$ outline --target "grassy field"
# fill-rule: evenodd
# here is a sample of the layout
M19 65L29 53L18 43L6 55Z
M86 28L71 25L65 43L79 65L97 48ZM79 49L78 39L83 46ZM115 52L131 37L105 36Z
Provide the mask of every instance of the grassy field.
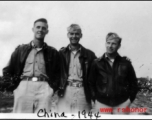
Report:
M143 108L147 107L149 109L144 113L141 114L144 115L142 114L147 115L152 115L152 93L146 94L144 94L140 92L138 92L137 96L133 103L132 102L131 107L136 107L140 108L144 107ZM6 94L0 93L0 99L1 97L0 104L0 113L11 113L12 111L13 104L14 98L12 94L8 94L10 95Z
M152 115L152 93L146 94L144 94L140 92L139 91L135 100L134 100L131 106L134 107L143 108L147 108L147 111L144 113L142 114L148 115Z
M14 102L14 98L12 94L7 94L9 93L5 94L7 93L1 93L0 91L0 99L1 97L0 102L0 113L8 113L12 112L13 102Z

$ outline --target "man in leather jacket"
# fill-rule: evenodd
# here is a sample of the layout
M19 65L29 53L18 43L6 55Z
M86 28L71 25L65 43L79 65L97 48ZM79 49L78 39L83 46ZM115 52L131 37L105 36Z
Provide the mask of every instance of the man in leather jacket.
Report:
M121 38L115 33L108 33L107 37L106 38L106 53L101 57L95 60L92 64L90 73L89 78L89 86L91 90L92 101L94 101L94 107L91 111L107 114L105 113L120 114L125 114L128 112L122 112L122 108L124 108L128 107L132 103L136 96L138 90L137 83L137 79L132 65L130 61L125 58L127 57L121 57L117 52L121 45ZM104 109L109 109L109 111L105 112Z
M68 28L68 33L67 35L70 41L70 43L67 47L61 48L59 52L60 56L61 66L61 78L59 90L58 94L60 95L58 106L58 111L61 112L73 113L84 110L87 111L89 111L91 106L90 107L91 98L88 86L88 77L91 63L96 57L94 53L90 50L83 47L79 42L82 37L82 34L80 26L76 24L71 24Z
M41 109L46 109L46 111L49 111L51 107L51 98L55 91L58 89L59 85L60 76L59 55L58 51L54 48L50 46L47 45L44 41L45 36L48 32L48 24L46 19L42 18L40 18L34 22L33 30L34 34L34 39L28 44L19 45L12 54L10 60L8 64L4 69L3 67L3 79L4 83L10 83L6 90L10 90L14 92L14 103L13 112L16 113L20 112L23 113L35 113L39 111Z

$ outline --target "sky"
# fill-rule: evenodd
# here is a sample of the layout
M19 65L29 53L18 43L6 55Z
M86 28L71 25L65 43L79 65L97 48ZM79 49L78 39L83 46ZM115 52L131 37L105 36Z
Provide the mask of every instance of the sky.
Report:
M48 20L49 28L49 32L45 38L45 42L49 45L55 47L58 51L61 47L69 45L69 41L67 37L67 28L70 24L74 23L79 24L82 29L83 38L79 41L83 46L95 52L96 56L98 57L102 56L105 51L105 41L106 35L110 32L114 32L118 34L122 39L121 47L118 52L119 52L121 56L126 56L131 59L137 77L152 77L152 42L151 38L152 32L152 1L62 1L22 1L0 1L0 75L2 75L2 70L7 64L9 60L12 53L18 45L23 44L29 43L33 39L34 35L32 31L33 23L36 19L42 18L46 18Z

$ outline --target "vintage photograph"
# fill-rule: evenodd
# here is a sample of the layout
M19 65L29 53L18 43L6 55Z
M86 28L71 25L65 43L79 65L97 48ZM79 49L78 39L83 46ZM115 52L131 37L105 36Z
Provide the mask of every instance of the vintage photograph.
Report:
M152 114L152 49L152 42L151 38L152 30L152 1L62 1L1 1L0 4L0 54L0 118L16 118L8 114L19 115L24 114L21 118L27 118L26 114L34 113L39 118L90 118L101 119L102 115L112 118L121 115L122 118L136 117L140 118L145 117L150 117Z

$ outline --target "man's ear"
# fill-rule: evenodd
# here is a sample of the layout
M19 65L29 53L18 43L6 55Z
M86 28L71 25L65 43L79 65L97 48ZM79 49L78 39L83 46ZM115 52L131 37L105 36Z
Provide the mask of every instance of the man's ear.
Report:
M67 33L67 37L69 38L69 33Z
M81 32L81 37L82 39L83 35Z
M118 50L121 46L121 44L119 44L119 47Z
M49 32L49 30L47 30L46 33L47 35Z

